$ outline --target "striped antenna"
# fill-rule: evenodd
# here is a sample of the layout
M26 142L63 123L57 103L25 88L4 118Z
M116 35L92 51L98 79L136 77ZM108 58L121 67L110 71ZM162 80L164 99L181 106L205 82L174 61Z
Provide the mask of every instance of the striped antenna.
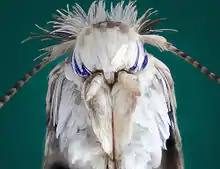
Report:
M46 60L43 60L37 65L28 73L19 81L6 93L6 95L1 98L0 99L0 109L16 94L21 87L29 81L31 77L32 77L37 73L51 61L48 59L44 59Z
M167 49L171 52L178 56L179 56L189 63L196 68L206 75L210 78L217 82L219 85L220 83L220 78L216 76L217 75L211 72L205 67L203 66L198 62L189 56L184 52L180 50L174 46L170 44L168 44Z
M24 76L24 78L17 82L7 93L4 97L0 98L0 109L15 95L22 86L28 82L31 77L32 77L44 67L51 62L62 56L68 52L72 51L75 45L75 40L73 37L73 39L68 41L62 42L60 44L48 46L48 47L41 49L41 51L45 51L46 52L35 59L37 59L42 56L45 55L46 55L39 64L32 69L32 71L31 71ZM35 37L38 38L42 38L40 35L39 37ZM31 38L31 37L27 39L30 40Z

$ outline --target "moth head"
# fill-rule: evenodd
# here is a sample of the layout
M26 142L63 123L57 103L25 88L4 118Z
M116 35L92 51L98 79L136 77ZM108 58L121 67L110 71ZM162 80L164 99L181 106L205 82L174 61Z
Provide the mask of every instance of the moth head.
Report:
M101 71L104 73L106 80L114 81L114 74L121 70L125 70L129 72L134 73L142 69L144 64L145 53L143 44L140 40L138 33L128 25L120 22L107 21L103 21L85 28L81 31L77 37L76 42L73 53L71 62L74 72L78 75L85 78L89 76L94 72Z
M50 46L42 49L49 54L44 58L51 61L63 56L65 52L70 51L70 60L74 73L83 78L86 78L97 71L102 71L107 79L111 79L114 78L114 73L120 70L125 70L131 73L135 73L145 68L148 63L148 55L144 48L144 42L160 48L160 50L165 50L167 43L164 44L165 38L155 35L149 35L155 32L160 32L164 29L153 29L156 24L165 19L164 18L154 19L150 19L150 15L158 13L151 8L146 11L140 18L137 18L137 12L135 2L129 2L126 6L123 1L114 6L113 2L109 11L105 8L105 1L94 1L91 5L87 13L77 4L73 8L71 11L68 5L67 9L57 10L59 15L55 15L55 21L48 22L53 25L54 30L49 31L37 26L47 34L47 36L40 36L43 40L47 39L60 40L61 43L55 46Z
M155 31L163 31L162 29L158 30L153 30L154 26L161 21L166 19L162 18L150 20L150 16L156 13L152 8L149 9L137 20L137 12L135 2L131 2L126 5L125 6L123 1L115 5L111 5L110 11L106 10L104 1L101 1L92 3L87 14L77 5L74 8L74 13L67 10L65 14L60 12L62 16L71 16L70 18L66 17L66 22L60 21L63 23L53 22L58 28L58 31L63 30L68 33L75 29L76 41L71 58L71 62L74 73L83 78L87 78L97 71L102 71L108 81L113 81L114 77L114 73L120 70L125 70L131 73L135 73L145 68L148 63L148 55L144 48L144 43L148 42L145 39L151 39L155 35L150 35L151 37L146 36L144 40L142 35L148 35ZM158 41L156 46L163 50L165 47ZM156 44L153 40L152 45Z
M124 69L132 73L135 73L145 68L148 63L148 58L147 53L144 49L143 45L146 44L154 46L158 48L162 51L169 51L182 58L208 76L220 84L220 79L213 73L193 59L188 55L172 45L162 36L157 35L157 33L173 29L154 29L156 24L167 19L163 18L150 19L152 18L150 17L158 12L150 8L139 18L137 16L138 12L136 8L135 2L130 2L126 5L123 1L111 6L109 11L106 9L104 1L94 1L91 5L87 13L77 4L70 9L69 4L66 9L57 10L58 15L54 15L54 21L47 22L53 26L53 30L47 30L37 25L36 26L43 32L40 34L34 34L26 39L25 41L36 38L43 40L50 40L58 42L56 45L49 46L40 50L44 52L40 57L43 57L42 61L28 73L27 73L23 79L16 83L16 85L8 91L6 95L0 100L0 107L2 107L31 77L49 63L63 56L68 52L70 55L70 61L74 73L83 78L87 78L98 69L104 71L106 77L112 77L112 72L116 72L121 69Z

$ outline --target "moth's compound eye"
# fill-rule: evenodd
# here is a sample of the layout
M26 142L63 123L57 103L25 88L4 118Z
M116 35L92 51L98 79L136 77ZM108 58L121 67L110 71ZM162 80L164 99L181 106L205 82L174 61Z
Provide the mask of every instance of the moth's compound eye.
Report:
M148 62L148 56L146 52L144 58L144 59L141 66L141 70L142 70L147 66Z
M71 61L72 67L73 69L76 74L82 77L89 77L92 73L82 62L79 64L77 63L76 56L74 53L72 57L72 63Z
M130 69L130 71L135 73L136 72L139 70L139 66L138 62L139 64L140 54L140 49L138 43L137 44L137 54L136 59L134 64Z
M148 61L148 56L146 52L145 54L142 63L140 60L142 59L139 57L143 56L143 52L139 52L142 50L143 46L142 45L138 45L137 43L137 54L136 59L134 64L130 69L131 72L135 73L139 71L144 69L147 65Z

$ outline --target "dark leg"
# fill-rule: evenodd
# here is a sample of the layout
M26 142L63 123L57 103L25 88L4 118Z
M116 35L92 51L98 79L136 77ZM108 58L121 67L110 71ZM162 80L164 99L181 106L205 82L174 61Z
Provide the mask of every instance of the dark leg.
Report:
M46 140L45 147L44 164L43 169L70 169L67 162L64 157L62 153L60 151L59 146L59 142L55 135L55 128L53 127L47 127Z
M63 162L57 162L53 163L51 166L50 165L48 169L70 169L67 165L62 163Z

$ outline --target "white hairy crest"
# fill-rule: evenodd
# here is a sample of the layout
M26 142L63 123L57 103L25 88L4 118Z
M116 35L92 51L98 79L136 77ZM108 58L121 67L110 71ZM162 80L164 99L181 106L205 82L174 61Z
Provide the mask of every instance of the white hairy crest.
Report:
M137 13L136 7L133 2L129 2L128 5L124 5L124 1L123 1L119 3L115 6L114 7L112 2L110 11L107 11L105 4L105 2L101 0L102 1L94 1L91 5L89 9L87 15L86 12L79 6L81 5L77 4L76 5L72 7L74 11L70 11L68 6L67 5L67 10L62 10L62 12L59 10L56 11L61 15L55 19L59 21L52 21L48 22L54 24L54 28L53 32L60 32L69 33L73 35L77 35L84 28L90 25L91 25L108 20L109 21L120 22L135 28L138 30L137 24L139 24L140 20L139 19L137 23Z
M164 18L154 19L150 19L150 16L157 13L157 9L155 11L150 7L142 16L138 18L137 15L138 14L135 3L131 1L126 4L124 0L114 5L111 2L110 10L107 10L104 0L99 0L93 2L89 8L88 12L84 11L80 5L76 3L71 9L68 4L66 9L57 9L57 15L54 15L54 20L47 23L52 24L53 30L47 30L37 25L36 26L45 33L42 35L36 35L28 37L26 40L29 40L35 38L40 38L43 40L57 40L61 42L59 44L43 48L41 51L46 51L36 59L45 55L47 56L43 59L50 62L62 56L66 53L74 50L76 42L78 41L78 37L82 31L86 34L86 29L92 27L97 24L108 24L105 22L112 22L113 26L123 24L129 29L136 33L137 38L144 43L149 43L149 44L157 47L162 50L168 50L168 44L165 38L159 36L155 36L153 42L151 37L149 37L148 33L167 31L167 30L176 31L171 29L153 29L154 25L163 20L165 20Z

